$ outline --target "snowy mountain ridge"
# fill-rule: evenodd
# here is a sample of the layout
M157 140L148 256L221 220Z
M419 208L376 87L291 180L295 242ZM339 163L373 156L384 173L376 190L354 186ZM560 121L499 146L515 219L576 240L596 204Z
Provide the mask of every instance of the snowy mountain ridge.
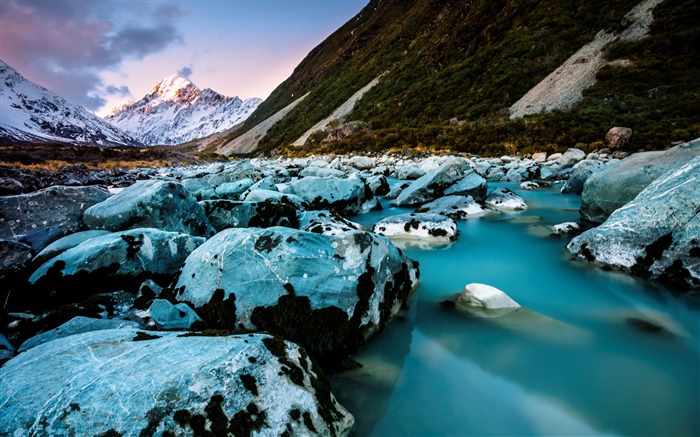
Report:
M111 114L105 117L106 121L127 132L146 145L175 145L223 131L243 122L258 107L262 100L258 98L251 98L244 101L237 97L226 97L208 88L201 90L189 80L178 75L173 75L165 78L156 84L146 96L134 103L121 105L113 109Z
M96 116L81 106L73 104L25 78L13 68L0 59L0 138L18 141L53 141L104 146L123 145L141 146L139 142L124 132Z

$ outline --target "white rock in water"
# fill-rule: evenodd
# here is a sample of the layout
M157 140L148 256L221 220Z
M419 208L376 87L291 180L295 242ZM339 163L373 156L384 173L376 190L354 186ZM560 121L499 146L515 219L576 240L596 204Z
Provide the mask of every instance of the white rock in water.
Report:
M500 316L521 308L521 306L502 291L494 287L488 285L476 283L471 283L466 286L464 290L458 298L456 302L457 307L464 309L470 312L485 315Z
M414 240L422 240L440 245L449 244L457 238L457 226L454 220L448 217L442 215L425 213L414 213L410 214L404 214L387 217L375 224L371 231L390 238L396 244L405 239Z
M528 190L532 190L540 188L540 186L538 183L531 181L527 181L520 184L520 189Z
M555 234L560 235L568 234L573 233L581 229L579 224L575 222L566 222L552 226L552 229Z
M499 187L492 191L487 197L485 201L486 206L494 209L506 211L520 211L528 209L527 205L523 199L515 193L507 188Z

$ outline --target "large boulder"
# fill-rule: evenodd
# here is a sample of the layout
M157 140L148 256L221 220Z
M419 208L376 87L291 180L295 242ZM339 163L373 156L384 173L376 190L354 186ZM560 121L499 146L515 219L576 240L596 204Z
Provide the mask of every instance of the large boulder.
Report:
M73 300L74 296L118 290L136 291L142 282L150 278L163 285L167 285L177 273L187 256L196 248L204 242L204 238L149 228L140 228L92 238L64 252L41 265L28 280L40 290L50 292L60 301Z
M288 204L293 206L300 210L305 210L310 206L305 200L298 196L291 194L287 194L274 190L260 189L249 191L242 200L250 202L265 201L270 201Z
M631 128L625 127L612 127L608 132L605 137L605 144L611 149L617 149L621 148L628 142L631 137L633 132Z
M471 196L475 201L482 201L485 199L487 192L487 180L473 170L469 170L464 177L443 191L445 195Z
M27 194L0 197L0 239L12 239L48 226L56 226L66 233L74 232L84 227L83 216L86 209L93 205L104 201L110 197L108 193L95 187L74 187L54 186Z
M419 206L435 199L443 195L444 191L450 186L464 177L466 164L461 160L454 158L448 159L435 170L430 171L416 180L399 194L392 204L399 207L404 207Z
M134 328L138 328L138 324L132 321L117 319L100 319L81 316L76 316L65 323L53 329L43 332L24 341L18 349L19 353L25 351L39 345L61 338L83 333L97 331L101 330L118 329L129 327Z
M104 201L91 207L86 210L83 218L89 228L116 231L138 228L157 228L165 231L180 232L197 236L212 236L215 232L208 220L204 211L193 196L179 183L171 181L148 180L139 182Z
M260 334L215 337L193 336L186 337L173 333L149 333L130 328L91 332L59 339L34 347L6 363L0 370L0 435L24 436L45 435L135 436L144 435L180 436L273 435L307 435L348 436L355 420L335 399L322 372L301 348L276 337Z
M563 154L555 160L556 165L560 168L568 168L573 167L577 163L585 159L586 157L586 153L579 149L574 148L570 148Z
M454 195L442 197L432 202L425 204L416 210L417 213L426 213L443 215L453 219L464 219L483 215L486 211L470 196L458 196Z
M528 209L526 202L517 194L507 188L499 187L490 192L485 201L485 205L490 208L501 211L523 211Z
M299 229L310 232L328 235L336 235L348 231L360 230L363 228L358 224L350 221L344 218L333 211L307 211L298 213Z
M35 256L33 261L36 263L42 263L88 240L96 237L106 235L110 233L109 231L101 230L90 230L73 233L55 241L46 247Z
M570 242L567 249L575 258L592 262L603 267L618 269L665 282L680 288L700 288L700 194L700 155L687 164L666 173L652 183L633 200L613 213L603 224L580 235Z
M592 174L600 172L606 168L607 164L598 160L591 160L588 159L581 161L574 166L574 170L565 184L560 191L565 194L581 194L586 181Z
M211 224L217 232L227 228L236 227L259 227L263 228L275 226L298 227L297 209L292 203L286 203L272 199L253 202L246 201L214 200L200 202Z
M357 214L362 211L362 205L373 198L371 191L361 179L353 177L346 179L332 178L306 177L293 182L282 191L286 194L292 194L300 197L310 204L312 209L320 210L333 209L342 215Z
M596 224L602 223L609 217L611 213L632 200L652 182L671 169L682 166L700 154L700 138L664 151L659 151L636 153L615 164L611 164L604 170L590 176L584 186L580 214L582 220Z
M373 227L371 231L390 238L395 241L398 240L418 240L426 242L426 246L435 245L442 245L452 243L457 237L457 226L454 220L444 215L424 213L413 213L409 214L401 214L387 217L379 221Z
M407 302L416 284L417 270L414 263L385 238L362 231L352 231L330 236L279 227L264 229L229 229L221 232L202 245L189 256L175 287L175 299L191 304L210 328L262 330L279 334L304 346L317 357L324 360L335 360L360 347L381 330Z
M222 199L239 200L240 196L250 188L254 185L254 181L249 178L245 178L237 181L224 183L216 187L215 192L216 196Z

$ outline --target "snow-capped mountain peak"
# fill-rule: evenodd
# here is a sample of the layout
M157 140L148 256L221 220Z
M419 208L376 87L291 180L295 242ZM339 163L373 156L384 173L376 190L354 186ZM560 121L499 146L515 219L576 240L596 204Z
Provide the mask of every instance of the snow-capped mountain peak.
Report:
M0 137L21 141L54 141L105 146L110 145L142 145L121 130L99 118L81 106L70 103L62 98L25 78L13 68L0 59L0 132Z
M105 119L114 125L130 133L143 142L150 145L163 144L171 145L181 143L228 129L242 122L255 110L262 100L257 98L248 99L244 101L237 97L226 97L208 88L201 90L188 79L176 74L160 80L145 97L134 103L117 107Z

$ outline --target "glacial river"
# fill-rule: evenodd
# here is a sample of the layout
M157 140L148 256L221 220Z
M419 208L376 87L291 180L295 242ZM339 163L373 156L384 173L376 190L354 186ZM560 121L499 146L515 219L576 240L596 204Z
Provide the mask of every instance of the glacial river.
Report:
M530 210L515 214L498 214L458 221L460 236L450 248L431 250L405 249L406 254L420 263L421 282L408 310L354 357L364 367L332 375L333 389L340 402L356 416L356 436L584 436L607 435L650 436L700 436L700 308L658 286L615 272L608 272L569 260L563 248L569 239L549 236L548 226L577 219L580 197L559 194L559 187L526 192L513 183L490 184L489 189L502 185L513 189L527 201ZM474 282L489 284L502 290L527 309L499 318L478 318L440 305L442 301L454 299L466 284ZM383 200L385 210L350 218L368 227L385 216L411 211L391 207Z

